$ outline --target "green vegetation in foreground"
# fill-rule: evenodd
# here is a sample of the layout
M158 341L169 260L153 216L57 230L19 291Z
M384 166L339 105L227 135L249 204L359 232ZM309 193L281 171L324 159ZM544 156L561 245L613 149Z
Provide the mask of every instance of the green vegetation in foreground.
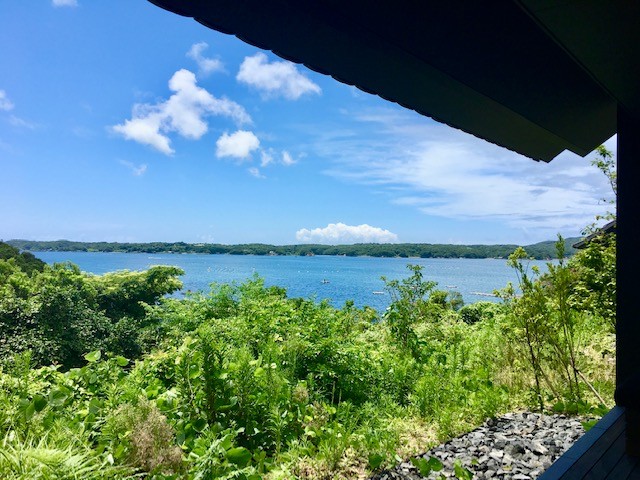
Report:
M291 255L295 256L316 255L334 255L384 257L419 258L506 258L519 246L515 245L459 245L437 244L380 244L326 245L310 244L281 246L261 244L224 245L220 244L190 244L182 242L170 243L121 243L99 242L77 242L65 240L50 241L9 240L9 244L22 250L33 251L78 251L101 252L142 253L185 253L251 255ZM529 255L536 259L550 259L555 257L555 241L546 241L524 247ZM572 246L580 238L570 238L565 240L565 255L576 253Z
M597 414L612 402L614 376L615 238L599 238L569 260L551 266L545 276L528 267L528 254L519 248L508 260L520 276L521 297L508 285L502 293L503 304L481 302L465 306L425 278L422 268L410 265L407 279L386 282L394 303L381 319L373 308L356 309L350 302L338 309L323 302L288 297L282 288L266 287L259 276L238 285L212 285L211 290L181 299L164 297L179 288L180 269L158 266L144 272L117 272L99 276L85 274L72 264L25 266L19 253L0 261L0 479L119 479L123 478L188 479L233 478L245 479L360 478L472 428L487 418L508 410L526 408ZM562 240L556 245L562 258Z

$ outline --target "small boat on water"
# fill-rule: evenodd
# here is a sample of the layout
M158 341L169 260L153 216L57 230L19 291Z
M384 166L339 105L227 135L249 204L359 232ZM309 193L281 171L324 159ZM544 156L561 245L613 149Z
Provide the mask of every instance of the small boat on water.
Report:
M326 279L324 279L320 282L323 284L327 284L331 282L330 281Z
M383 291L373 291L372 294L377 295L383 295L386 293Z

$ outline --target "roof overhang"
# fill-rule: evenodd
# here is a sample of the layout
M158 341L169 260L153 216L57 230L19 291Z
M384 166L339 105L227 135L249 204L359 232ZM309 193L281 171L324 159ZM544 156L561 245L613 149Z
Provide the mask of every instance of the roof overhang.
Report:
M566 149L585 156L616 132L616 113L619 106L633 113L640 112L639 84L640 78L640 2L620 0L534 0L482 2L473 0L372 2L368 0L295 2L283 0L149 0L154 4L178 14L191 17L212 29L235 35L244 41L379 96L452 126L537 160L549 161Z

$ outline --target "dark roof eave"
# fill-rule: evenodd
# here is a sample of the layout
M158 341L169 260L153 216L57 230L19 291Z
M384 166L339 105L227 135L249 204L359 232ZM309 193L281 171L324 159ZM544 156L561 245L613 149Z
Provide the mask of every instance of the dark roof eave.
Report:
M539 68L531 67L524 77L518 70L524 61L516 56L525 54L498 40L487 46L488 51L502 46L503 52L488 52L507 64L514 64L512 72L499 72L505 87L492 84L494 74L488 69L483 71L486 78L476 78L472 67L467 71L445 63L447 55L467 55L466 62L472 62L475 54L464 48L474 41L473 34L465 34L465 23L450 44L427 49L421 46L421 33L411 15L402 16L411 32L405 35L401 29L394 29L381 20L384 12L355 15L361 2L354 1L344 5L333 0L300 4L280 1L262 2L255 0L219 0L213 3L196 0L149 0L154 4L178 14L192 17L207 27L236 36L242 40L343 82L401 105L436 120L537 160L549 161L566 149L584 156L616 132L616 103L568 56L552 41L542 37L530 41L524 36L514 40L522 43L522 49L534 50L539 56L556 58L556 66L578 86L559 84L546 63ZM504 34L516 35L518 26L537 36L533 20L515 3L501 3L501 8L522 25L513 27ZM425 14L423 4L405 1L398 4L397 16L403 7L416 9L415 14ZM504 92L513 82L513 76L522 80L516 87L530 92L531 100L515 91ZM454 2L451 12L439 6L441 14L457 19L455 9L461 7ZM484 5L482 12L490 19L501 12ZM540 105L553 90L550 86L567 90L553 93L545 106ZM426 34L425 42L434 40ZM368 3L368 10L377 8ZM553 115L546 113L551 107Z

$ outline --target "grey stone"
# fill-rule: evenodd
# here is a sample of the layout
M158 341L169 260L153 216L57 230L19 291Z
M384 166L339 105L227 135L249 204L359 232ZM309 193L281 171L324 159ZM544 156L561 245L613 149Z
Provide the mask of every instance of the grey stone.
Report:
M465 468L470 469L478 479L492 479L535 480L568 448L584 433L580 420L558 415L543 415L535 413L523 412L508 414L499 418L487 420L482 426L467 434L440 445L421 455L425 459L435 455L444 463L444 469L440 472L432 472L427 480L434 480L442 475L446 478L454 478L454 461L459 460ZM418 480L422 478L416 468L408 462L402 462L398 467L374 475L371 480Z

